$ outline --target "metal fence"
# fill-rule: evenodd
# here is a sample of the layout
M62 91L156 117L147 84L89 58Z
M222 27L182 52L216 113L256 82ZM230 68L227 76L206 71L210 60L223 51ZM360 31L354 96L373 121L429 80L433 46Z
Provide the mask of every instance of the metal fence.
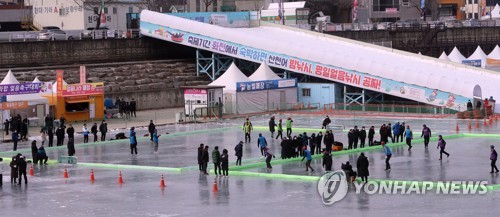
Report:
M130 29L128 30L67 30L62 34L50 32L45 33L40 31L29 31L7 32L0 32L0 42L16 42L39 41L53 41L76 40L95 40L117 38L132 38L141 37L139 29Z
M444 107L446 106L441 106L406 104L365 104L361 105L357 104L331 103L333 104L324 104L322 109L325 111L341 110L356 111L372 112L389 113L401 113L424 114L456 114L457 111Z

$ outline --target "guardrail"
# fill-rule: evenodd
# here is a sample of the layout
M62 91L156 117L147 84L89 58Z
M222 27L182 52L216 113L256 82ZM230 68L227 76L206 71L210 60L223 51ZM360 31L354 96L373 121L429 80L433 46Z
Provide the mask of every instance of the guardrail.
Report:
M450 109L443 106L421 105L399 104L366 104L362 105L356 104L332 103L328 104L324 104L322 108L324 111L341 110L357 111L376 112L399 113L429 114L456 114L458 111Z
M48 33L44 33L40 31L30 31L8 32L0 32L0 42L17 42L40 41L49 41L72 40L95 40L115 38L134 38L141 37L139 29L129 29L127 30L68 30L63 34L59 34L50 32Z

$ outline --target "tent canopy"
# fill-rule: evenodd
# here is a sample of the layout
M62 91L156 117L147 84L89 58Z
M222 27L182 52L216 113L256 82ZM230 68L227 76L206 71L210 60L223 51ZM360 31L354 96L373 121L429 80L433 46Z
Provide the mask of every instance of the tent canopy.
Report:
M449 57L448 57L444 51L443 51L439 58L439 59L443 60L450 61Z
M481 17L481 20L486 20L491 18L492 19L496 19L500 18L500 7L497 3L494 8L488 15L484 16Z
M249 78L250 80L255 81L271 80L275 80L282 79L274 73L267 64L266 62L263 62L259 67Z
M458 47L454 47L454 48L450 54L449 53L448 58L453 62L459 63L461 64L463 60L467 59L460 53L460 51L456 48Z
M493 59L500 60L500 47L497 45L487 57L491 59Z
M231 91L236 91L236 82L248 82L252 81L245 75L241 72L233 62L227 70L221 76L211 83L210 82L209 86L225 86L224 91L228 90ZM56 84L53 85L56 86Z
M7 74L0 84L4 85L7 84L20 84L18 80L15 77L11 70L9 70Z
M478 46L475 51L468 59L469 60L481 60L481 67L484 68L486 67L486 60L487 56L481 48L482 47Z

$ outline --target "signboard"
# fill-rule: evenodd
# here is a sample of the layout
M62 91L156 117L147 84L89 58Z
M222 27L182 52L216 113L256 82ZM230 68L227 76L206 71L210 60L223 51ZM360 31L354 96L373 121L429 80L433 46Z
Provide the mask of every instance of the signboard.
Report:
M13 84L10 84L0 85L0 95L11 95L26 94L39 93L42 87L42 83L41 82L37 82L38 83Z
M85 84L86 82L86 67L84 66L80 66L80 84Z
M500 66L500 60L496 59L487 58L487 65L490 66Z
M62 97L63 95L63 75L64 71L62 70L56 70L56 74L57 90L57 97Z
M250 27L250 12L190 12L188 13L169 13L169 15L197 21L225 27L234 28Z
M95 106L95 99L92 95L90 98L89 111L89 118L95 118L96 115L94 114L96 113L95 109L96 111Z
M463 59L462 64L471 66L480 67L481 67L481 60L464 60Z
M62 94L63 92L63 96L71 96L86 95L90 95L103 94L104 92L104 84L103 82L99 82L97 83L76 84L68 84L64 90L63 88Z
M460 108L465 108L469 98L442 91L406 83L385 78L358 71L346 69L305 59L298 58L275 52L240 44L205 36L200 35L147 22L141 21L141 34L160 39L196 48L218 53L244 60L261 63L265 61L269 66L324 79L352 86L405 98L410 98L414 100L438 106L441 106L457 110ZM424 92L409 96L405 88L410 88L410 87ZM178 36L174 41L171 37L159 34L166 31ZM415 90L410 92L415 93Z
M53 92L53 86L52 82L43 82L42 85L40 92L40 93L45 94L52 94Z
M237 92L246 92L253 91L268 90L285 88L296 87L297 85L296 79L285 79L281 80L267 80L263 81L241 82L237 82L236 88L237 86Z
M17 109L28 108L28 102L26 101L19 101L17 102L2 102L1 105L1 110L10 110Z
M201 89L192 88L188 89L185 89L184 92L184 97L186 102L189 101L194 101L196 105L197 104L206 104L207 98L207 93L206 89Z

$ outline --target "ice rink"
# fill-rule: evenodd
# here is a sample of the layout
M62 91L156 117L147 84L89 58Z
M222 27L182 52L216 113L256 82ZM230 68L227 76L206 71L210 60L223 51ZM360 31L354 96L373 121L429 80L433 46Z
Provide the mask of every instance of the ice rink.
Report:
M344 199L330 206L323 205L317 190L317 179L324 174L320 157L316 156L312 164L315 172L305 172L305 163L297 159L281 160L279 141L271 138L267 127L270 115L250 117L255 129L252 133L252 141L244 145L242 168L235 167L234 146L245 137L241 128L244 119L233 119L220 122L162 126L157 129L161 135L158 154L154 152L152 143L144 136L146 129L137 130L139 155L130 155L129 140L120 140L83 144L81 135L76 136L76 153L79 165L65 165L52 162L48 165L35 165L35 177L30 177L28 186L11 185L8 163L4 162L3 177L4 181L0 196L0 213L4 216L18 215L37 216L316 216L324 215L365 216L488 216L499 211L500 191L491 189L484 195L445 195L430 193L423 195L412 195L356 194L352 188ZM377 180L435 181L487 181L490 186L500 184L499 174L490 174L489 145L495 145L500 141L499 128L496 121L486 126L481 121L478 129L474 121L469 131L468 122L451 119L417 119L397 120L390 118L332 117L333 125L343 126L334 129L335 139L347 145L347 128L375 125L378 140L378 129L382 123L404 122L412 127L415 139L419 138L422 124L426 124L432 129L434 139L439 133L447 137L447 151L452 155L440 161L435 139L431 140L427 151L421 141L415 140L413 149L409 152L404 144L390 144L393 154L390 173L385 171L384 156L381 148L371 148L363 151L370 161L370 179ZM228 149L230 163L229 178L200 175L197 164L197 148L201 142L210 146L210 153L214 146L219 146L219 150ZM309 134L319 132L323 116L294 115L294 136L305 131ZM268 171L257 145L257 139L259 132L265 136L276 157L272 162L274 168ZM360 150L337 152L333 157L333 170L340 169L341 163L349 161L355 166ZM52 160L67 154L66 146L47 148L47 153ZM10 144L3 144L0 155L7 159L15 153L10 150ZM29 147L25 146L17 150L30 158L31 154ZM160 176L165 175L166 188L160 188ZM95 173L96 182L90 183L89 177L92 168ZM118 171L123 173L124 184L118 185ZM63 179L64 166L69 172L70 179ZM214 179L218 186L218 192L212 192ZM110 138L125 129L108 134ZM276 114L276 119L289 117ZM457 136L456 128L457 122L460 129Z

